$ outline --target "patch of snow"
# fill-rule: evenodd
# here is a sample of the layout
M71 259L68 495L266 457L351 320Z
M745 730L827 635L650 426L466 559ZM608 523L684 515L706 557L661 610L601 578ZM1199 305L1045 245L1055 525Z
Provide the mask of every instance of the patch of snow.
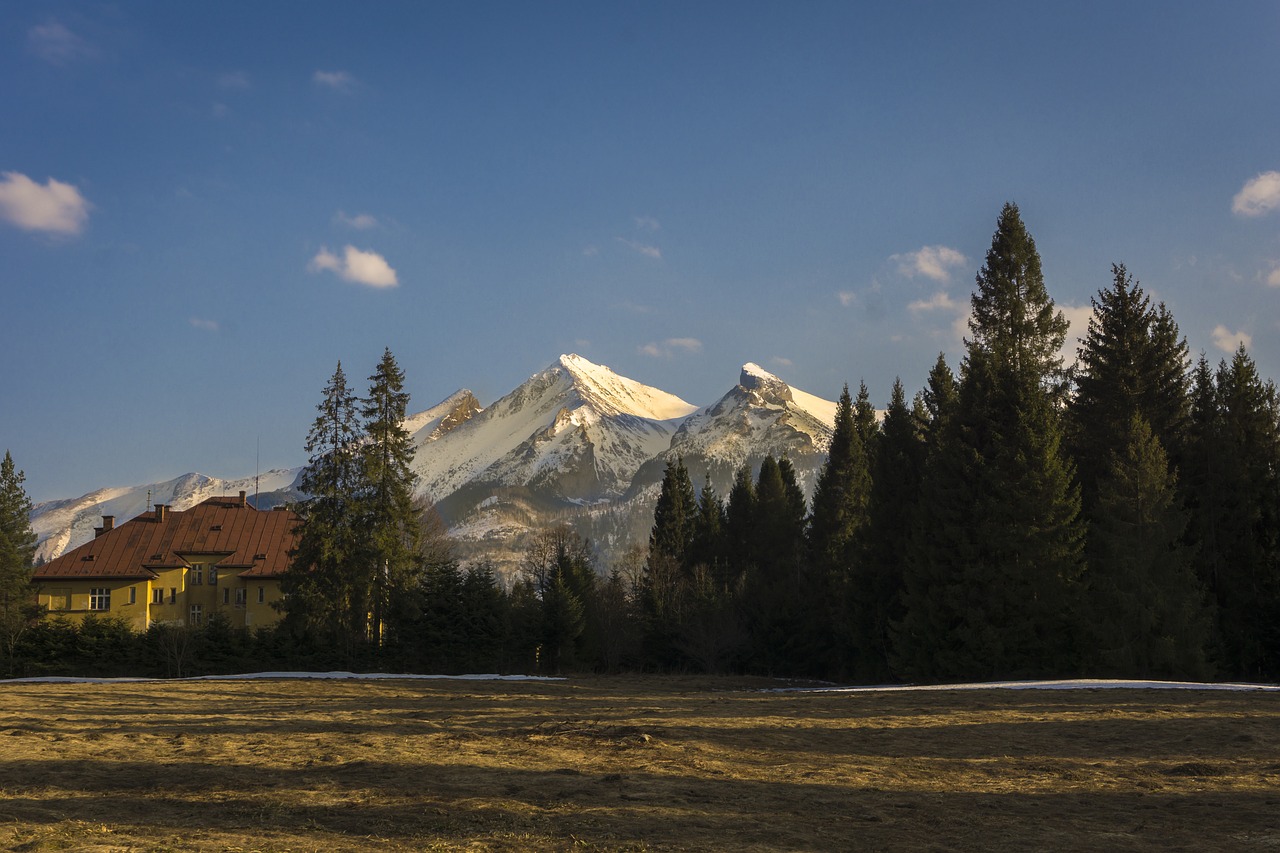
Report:
M1062 680L1014 681L928 685L834 686L795 688L778 688L768 692L853 693L896 692L911 691L963 691L996 689L1019 690L1150 689L1169 690L1215 690L1280 692L1280 685L1220 682L1190 682L1145 680L1094 679L1068 679Z
M413 680L509 681L563 681L563 677L487 674L443 675L421 674L357 673L343 671L315 672L292 671L288 672L265 672L228 675L218 675L171 679L126 677L114 678L88 678L57 676L34 677L0 680L0 684L39 683L66 683L91 684L157 682L162 683L197 681L231 681L265 679L329 680L385 680L390 679Z

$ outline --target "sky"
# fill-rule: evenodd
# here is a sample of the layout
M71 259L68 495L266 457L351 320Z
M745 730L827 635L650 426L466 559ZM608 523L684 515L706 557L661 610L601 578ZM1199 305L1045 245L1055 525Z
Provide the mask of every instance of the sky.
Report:
M1280 378L1280 4L1273 2L887 3L95 2L5 2L0 12L0 449L9 449L35 502L167 479L192 471L229 478L305 463L303 445L324 385L339 361L359 392L387 347L403 368L414 411L467 387L486 405L570 351L699 405L714 403L754 361L800 389L834 400L843 384L865 381L877 406L886 404L895 376L914 394L940 351L958 366L970 295L1004 202L1016 202L1041 254L1048 292L1082 332L1091 300L1119 262L1175 316L1192 350L1216 363L1244 342L1265 377Z

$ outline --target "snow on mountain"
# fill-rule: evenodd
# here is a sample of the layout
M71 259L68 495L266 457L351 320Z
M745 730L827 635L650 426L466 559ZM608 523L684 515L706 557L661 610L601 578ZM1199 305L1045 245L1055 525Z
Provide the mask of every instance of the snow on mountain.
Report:
M680 456L697 482L702 473L710 474L714 487L724 495L735 471L744 464L756 467L769 454L779 457L786 455L792 462L806 491L812 491L818 468L825 456L834 426L836 403L793 388L784 381L753 363L747 363L741 370L738 384L714 404L698 411L683 421L662 461ZM641 486L651 483L660 475L652 464L636 478Z
M146 511L155 504L166 504L176 510L185 510L210 497L236 494L243 489L249 496L260 495L263 507L282 502L279 494L292 495L301 469L272 469L260 475L227 480L192 472L161 483L100 489L77 498L42 502L34 506L31 515L32 527L39 540L37 556L47 560L92 539L104 515L113 516L121 523Z
M576 355L564 355L504 397L446 433L428 436L419 443L415 465L422 491L438 503L468 484L478 483L546 489L564 500L597 500L622 494L639 465L668 447L678 420L697 408L675 396L624 377Z
M743 365L737 384L715 403L700 409L676 396L621 376L578 355L564 355L488 407L465 388L405 420L416 449L414 465L419 492L434 501L449 525L460 557L469 560L488 559L507 572L519 564L528 536L549 525L566 522L595 543L606 566L633 543L645 541L665 463L682 456L697 485L708 472L719 493L726 494L734 472L745 463L755 469L767 454L790 458L802 484L810 494L832 433L836 404L793 387L755 364ZM148 509L148 500L184 509L209 496L255 490L253 477L230 480L190 474L163 483L99 490L75 499L42 503L32 511L33 526L41 540L39 553L47 559L91 539L102 515L115 515L118 524ZM297 490L298 469L277 469L260 476L263 507L302 497Z

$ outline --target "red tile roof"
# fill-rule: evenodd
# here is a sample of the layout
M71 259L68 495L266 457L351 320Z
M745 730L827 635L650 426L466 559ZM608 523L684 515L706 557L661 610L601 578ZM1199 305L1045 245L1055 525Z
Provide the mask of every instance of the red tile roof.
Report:
M189 565L192 555L215 555L213 562L225 571L244 577L277 577L287 569L289 550L295 545L298 515L288 510L258 511L235 497L212 497L185 511L156 509L142 514L36 569L33 582L58 579L105 578L147 579L156 577L156 570Z

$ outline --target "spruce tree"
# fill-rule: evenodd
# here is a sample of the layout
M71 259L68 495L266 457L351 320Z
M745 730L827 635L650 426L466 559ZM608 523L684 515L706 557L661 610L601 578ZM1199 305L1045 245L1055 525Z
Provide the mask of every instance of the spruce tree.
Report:
M1063 451L1059 404L1065 389L1060 351L1068 321L1055 307L1044 285L1039 256L1014 204L1005 205L972 298L973 317L954 415L947 421L922 494L922 534L913 543L904 591L906 612L895 633L898 660L912 677L982 678L1061 674L1075 670L1084 533L1072 468Z
M808 530L808 556L813 576L810 607L811 631L826 641L825 669L832 674L861 671L853 662L855 646L849 614L856 598L865 592L855 575L862 564L861 555L872 483L863 437L856 424L855 408L846 384L838 400L833 432L827 458L817 480Z
M404 375L388 347L370 379L370 387L362 405L364 441L361 446L365 529L369 539L371 564L368 570L368 597L371 603L371 639L375 646L381 644L384 632L389 627L386 618L393 606L393 598L402 598L415 587L422 568L419 558L419 513L413 496L417 477L411 468L415 451L410 435L404 426L409 394L403 390Z
M1205 596L1192 568L1192 552L1182 539L1187 523L1187 512L1179 507L1174 474L1163 449L1142 416L1135 414L1103 471L1097 484L1097 510L1090 526L1089 594L1088 609L1092 623L1092 658L1100 674L1114 677L1199 679L1207 676L1206 647L1210 630Z
M905 391L900 380L895 380L890 403L882 423L867 507L866 556L853 590L851 618L857 653L855 677L864 682L882 682L891 678L891 625L903 618L901 598L908 544L916 526L925 447L918 417L906 404Z
M1113 283L1091 300L1094 309L1085 338L1081 342L1075 378L1077 390L1068 407L1069 446L1076 463L1086 513L1093 507L1097 480L1109 463L1110 454L1122 447L1134 416L1142 418L1165 451L1181 449L1189 410L1186 376L1189 364L1186 345L1165 306L1153 307L1143 290L1122 265L1112 265Z
M675 643L680 630L688 584L687 564L695 533L698 508L691 480L681 457L673 462L668 460L655 509L641 593L642 604L645 615L645 654L653 664L660 666L674 665L676 656Z
M754 556L745 581L745 612L754 647L753 663L764 672L795 674L805 672L815 664L802 654L805 636L807 577L802 570L804 541L805 509L802 495L798 504L795 499L794 478L784 474L784 468L770 453L762 463L755 487L754 526L749 540Z
M22 633L40 616L31 582L37 538L30 525L31 502L24 489L25 474L17 468L7 449L0 467L0 639L3 643L5 672L13 675L15 650Z
M323 391L323 397L305 445L310 458L300 477L300 489L309 496L295 507L301 519L297 544L281 584L287 625L300 632L316 635L329 642L349 663L367 641L370 600L367 578L372 559L367 532L361 523L363 516L364 476L358 401L349 387L340 362Z

